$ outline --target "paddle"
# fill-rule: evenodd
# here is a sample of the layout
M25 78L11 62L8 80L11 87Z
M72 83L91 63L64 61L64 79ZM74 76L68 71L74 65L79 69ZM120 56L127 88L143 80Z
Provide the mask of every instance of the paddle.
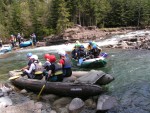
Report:
M9 80L13 80L19 78L21 76L19 75L15 75L17 76L10 77Z
M20 70L15 70L16 73L17 71L17 75L10 77L9 80L13 80L19 78L22 73L22 71Z
M83 58L80 58L79 61L80 66L81 65L83 61Z
M47 83L47 79L46 82L43 86L38 95L37 99L39 100L40 98L40 96L45 87Z

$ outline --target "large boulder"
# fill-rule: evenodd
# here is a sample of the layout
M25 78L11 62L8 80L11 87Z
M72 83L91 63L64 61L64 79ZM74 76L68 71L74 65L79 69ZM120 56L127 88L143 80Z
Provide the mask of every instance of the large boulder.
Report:
M111 109L116 106L118 105L118 103L115 97L110 96L106 95L100 95L98 99L97 106L97 111L105 111Z
M70 113L79 113L82 109L84 106L84 102L79 98L74 98L69 105L69 109Z

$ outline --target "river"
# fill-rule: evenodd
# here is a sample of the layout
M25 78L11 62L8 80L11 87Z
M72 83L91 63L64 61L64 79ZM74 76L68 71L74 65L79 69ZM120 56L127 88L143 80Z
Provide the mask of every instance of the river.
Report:
M150 113L150 98L149 100L150 94L150 51L148 50L131 50L111 49L102 49L109 54L108 59L108 63L105 68L100 68L97 70L101 70L114 76L115 80L107 86L110 88L108 94L114 96L118 99L119 103L119 105L113 109L108 112L111 113ZM55 46L43 47L32 49L23 49L18 51L14 53L10 53L11 57L7 57L4 59L0 59L0 82L4 82L8 80L8 73L10 70L17 69L24 66L27 62L26 55L29 52L31 52L38 55L40 60L44 63L43 55L46 53L52 53L56 54L57 50L61 48L62 49L66 49L64 50L70 51L73 46L73 44L68 44L70 45L59 45ZM150 35L150 31L134 31L136 32L131 32L124 35L116 35L106 40L97 43L101 46L108 44L113 44L117 43L118 40L122 38L134 36L136 35L141 36L148 32L149 37ZM84 70L74 66L73 66L73 70ZM88 43L84 43L85 46Z

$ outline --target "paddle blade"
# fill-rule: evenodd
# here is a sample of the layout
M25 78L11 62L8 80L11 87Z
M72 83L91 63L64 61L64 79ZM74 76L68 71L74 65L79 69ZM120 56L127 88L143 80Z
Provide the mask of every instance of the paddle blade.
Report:
M83 58L80 58L79 60L79 64L82 64L83 60Z
M21 76L17 75L16 76L10 77L9 80L13 80L19 78Z
M41 94L45 87L45 86L44 84L40 92L39 93L37 98L39 99Z

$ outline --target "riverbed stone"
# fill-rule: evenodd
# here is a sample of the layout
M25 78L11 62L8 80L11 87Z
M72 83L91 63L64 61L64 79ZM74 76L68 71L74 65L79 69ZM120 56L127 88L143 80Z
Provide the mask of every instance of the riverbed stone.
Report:
M85 106L91 108L96 108L96 104L97 105L95 101L91 98L87 99L85 102Z
M25 109L34 109L34 107L35 105L33 100L31 100L17 105L19 107L23 107Z
M45 101L49 101L51 103L55 101L55 100L59 98L57 95L52 94L48 94L46 95L42 95L42 97L41 98Z
M34 110L34 113L42 113L41 109L37 109L39 110Z
M35 105L35 109L41 109L43 106L41 102L36 102Z
M3 108L2 112L3 110L3 113L41 113L41 109L38 109L41 107L36 108L35 104L33 100L29 101L22 103L10 106L9 106L5 108Z
M4 95L1 91L0 93L0 97L4 96Z
M4 83L6 84L0 84L0 88L3 93L8 93L12 91L12 88L8 85L10 84Z
M55 108L56 109L64 107L71 102L72 99L69 97L63 97L59 99L58 99L55 101L54 102L52 105L54 109Z
M27 93L28 92L24 89L19 92L23 94Z
M69 113L69 111L65 106L64 108L60 108L57 110L55 111L58 113Z
M0 106L4 106L5 107L9 106L13 104L12 100L7 96L3 97L1 97L0 100Z
M82 102L84 101L79 98L74 98L69 105L69 109L70 113L79 113L81 111L85 104L86 103Z
M54 110L51 110L50 113L58 113Z

